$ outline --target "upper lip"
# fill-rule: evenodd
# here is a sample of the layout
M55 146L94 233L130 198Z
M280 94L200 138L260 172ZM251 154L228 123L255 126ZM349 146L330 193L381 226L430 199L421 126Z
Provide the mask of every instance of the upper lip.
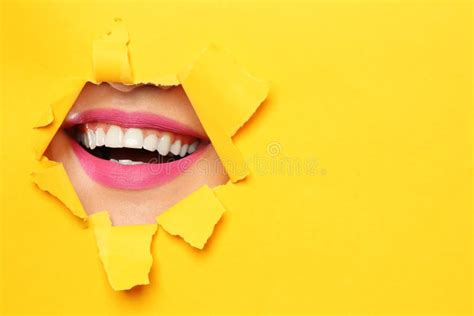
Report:
M118 125L122 127L129 128L133 127L138 128L148 128L172 132L178 134L195 137L204 140L208 140L207 135L199 132L194 129L174 120L157 114L146 112L128 112L116 109L93 109L80 112L73 112L68 115L63 125L64 128L68 128L80 124L91 122L100 122Z

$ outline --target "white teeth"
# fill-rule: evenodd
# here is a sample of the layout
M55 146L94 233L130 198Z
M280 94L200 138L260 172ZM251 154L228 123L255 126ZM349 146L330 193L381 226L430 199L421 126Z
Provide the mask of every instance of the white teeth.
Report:
M143 148L149 151L153 151L157 150L158 144L159 142L158 137L154 134L149 134L144 140L143 144Z
M111 159L108 161L110 161L124 165L136 165L143 164L143 162L139 161L134 161L126 159L117 160L115 159Z
M143 131L137 128L127 128L125 134L120 126L112 125L108 129L107 134L102 127L95 130L88 128L85 133L81 133L77 135L78 141L84 145L84 147L92 149L98 146L104 146L111 148L123 148L121 147L140 149L142 148L151 152L156 151L162 156L166 156L170 153L176 156L183 157L196 151L200 141L196 141L191 144L183 144L181 139L178 139L171 143L172 137L171 133L163 133L160 139L156 134L150 134L144 138ZM111 159L111 161L124 164L137 164L142 163L126 159L119 161Z
M118 160L118 163L124 165L136 165L143 164L143 162L139 161L134 161L126 159L125 159Z
M114 148L121 148L122 146L123 133L121 128L117 126L113 125L112 124L109 128L105 138L105 144L107 147Z
M88 129L87 132L87 147L91 149L94 149L96 146L96 139L95 134L93 130Z
M96 133L96 145L99 146L104 146L105 144L105 133L103 129L104 128L97 128Z
M184 157L186 154L188 150L189 145L187 144L183 144L185 145L182 145L179 155L181 156L179 157Z
M160 140L157 149L160 155L165 156L169 153L171 144L171 140L170 135L169 135L165 133L161 139Z
M180 152L181 146L181 142L180 140L176 140L171 146L170 148L170 152L175 155L178 155Z
M197 148L197 147L199 143L199 141L197 141L193 143L189 146L188 151L189 154L193 153Z
M143 134L141 130L137 128L129 128L126 132L123 139L123 147L131 148L135 148L139 149L142 148L143 144Z
M87 148L90 148L88 137L87 133L85 133L81 135L81 141L83 145Z

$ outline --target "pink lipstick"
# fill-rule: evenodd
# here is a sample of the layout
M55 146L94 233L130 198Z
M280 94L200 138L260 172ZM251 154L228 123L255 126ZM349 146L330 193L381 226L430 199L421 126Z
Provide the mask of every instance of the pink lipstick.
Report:
M209 144L206 135L201 135L192 129L176 121L155 114L140 112L126 112L114 109L96 109L69 115L63 127L70 136L72 148L85 172L95 181L105 186L121 189L146 189L168 183L185 172L200 156Z

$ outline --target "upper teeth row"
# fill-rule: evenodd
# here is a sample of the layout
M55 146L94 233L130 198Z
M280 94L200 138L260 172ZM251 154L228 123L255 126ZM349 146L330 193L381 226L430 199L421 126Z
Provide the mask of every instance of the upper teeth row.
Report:
M89 129L84 133L80 134L79 141L86 147L92 149L100 146L104 146L112 148L130 148L145 149L149 151L158 151L160 155L165 156L171 153L174 155L183 157L187 154L193 153L197 148L199 141L196 141L191 144L182 144L181 140L177 139L171 144L171 135L167 133L163 133L159 138L154 134L150 134L144 138L142 130L137 128L128 128L124 134L121 127L112 124L108 129L107 133L100 127L95 130Z

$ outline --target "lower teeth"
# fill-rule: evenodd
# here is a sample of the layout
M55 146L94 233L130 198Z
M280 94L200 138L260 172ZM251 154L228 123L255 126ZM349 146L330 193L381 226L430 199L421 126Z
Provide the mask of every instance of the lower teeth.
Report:
M111 159L109 160L123 165L139 165L145 163L141 161L135 161L124 159L119 160L113 159Z

